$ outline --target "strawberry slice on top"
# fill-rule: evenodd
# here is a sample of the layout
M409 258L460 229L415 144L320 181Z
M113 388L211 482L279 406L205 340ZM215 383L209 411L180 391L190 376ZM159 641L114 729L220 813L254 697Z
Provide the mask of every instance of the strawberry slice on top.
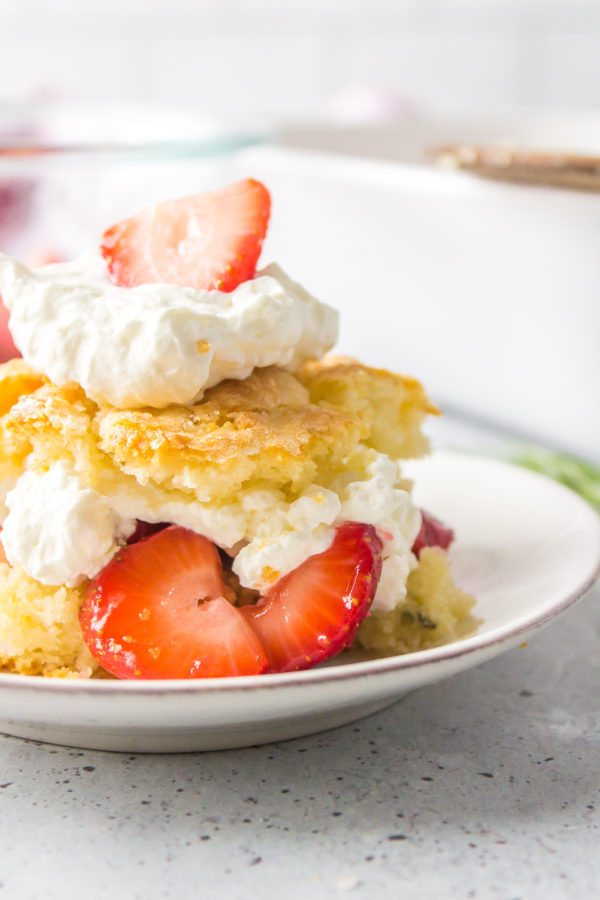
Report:
M132 287L149 283L169 283L200 289L230 292L242 282L253 278L267 230L271 204L269 192L261 182L246 179L219 190L164 202L118 223L104 232L101 241L101 251L107 262L109 275L113 282L122 287Z

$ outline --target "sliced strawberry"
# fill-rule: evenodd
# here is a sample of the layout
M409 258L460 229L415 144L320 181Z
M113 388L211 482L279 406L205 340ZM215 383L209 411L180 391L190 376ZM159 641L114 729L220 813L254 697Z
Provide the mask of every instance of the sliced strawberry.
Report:
M89 585L80 615L80 620L86 645L105 670L122 679L195 678L259 674L267 669L268 661L259 641L240 611L224 599L225 589L220 558L216 546L202 536L177 526L171 526L123 549Z
M136 527L134 531L127 539L127 544L134 544L168 527L168 523L151 523L141 520L136 520Z
M422 521L421 528L411 550L418 558L423 547L434 546L439 547L446 550L454 538L454 532L435 517L423 510L422 511Z
M202 289L230 292L242 282L253 278L266 233L270 214L270 194L261 182L247 179L220 190L165 202L122 221L105 231L101 241L101 251L107 261L110 275L115 283L126 288L147 283L171 283Z
M169 526L124 548L89 585L80 615L84 638L93 655L107 671L121 678L198 678L286 671L307 668L336 654L351 644L359 625L369 611L381 573L381 542L372 526L348 522L339 528L330 549L314 556L279 581L256 605L236 608L227 601L221 561L216 546L202 536L176 526Z
M381 542L372 526L350 522L340 527L329 550L310 558L278 582L255 606L243 606L240 610L261 640L270 660L270 671L279 672L308 668L337 654L351 643L358 627L369 611L381 573Z

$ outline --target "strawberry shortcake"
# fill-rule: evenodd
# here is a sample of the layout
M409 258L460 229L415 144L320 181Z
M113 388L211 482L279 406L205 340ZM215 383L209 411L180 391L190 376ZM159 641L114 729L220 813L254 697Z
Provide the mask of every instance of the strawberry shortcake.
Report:
M328 354L337 340L337 315L274 265L256 270L270 215L270 197L263 184L249 179L216 192L165 202L107 229L95 250L74 261L33 269L0 255L0 292L10 312L10 329L23 358L0 365L0 481L2 500L2 560L0 564L0 669L24 674L135 679L199 678L285 672L311 667L353 646L380 654L405 653L451 640L473 628L472 599L452 582L446 551L453 531L413 503L410 483L402 476L402 460L426 454L429 444L421 429L425 416L438 413L416 380Z

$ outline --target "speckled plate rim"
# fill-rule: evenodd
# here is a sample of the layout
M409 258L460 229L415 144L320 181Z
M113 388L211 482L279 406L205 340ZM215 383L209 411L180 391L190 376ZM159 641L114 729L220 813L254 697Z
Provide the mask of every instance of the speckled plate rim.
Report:
M288 688L377 676L401 670L414 669L505 646L508 650L561 615L585 595L600 577L600 518L588 503L568 488L544 476L495 458L440 450L436 456L444 458L467 458L475 462L517 471L531 480L544 481L548 491L567 498L585 519L594 548L588 568L567 595L549 603L547 608L535 615L524 615L506 624L482 633L477 632L453 642L433 648L404 654L354 662L335 663L304 671L276 674L187 681L173 680L142 680L130 681L45 678L0 672L0 688L34 690L45 695L156 695L201 695L207 693L236 693L242 691L270 690L284 686Z

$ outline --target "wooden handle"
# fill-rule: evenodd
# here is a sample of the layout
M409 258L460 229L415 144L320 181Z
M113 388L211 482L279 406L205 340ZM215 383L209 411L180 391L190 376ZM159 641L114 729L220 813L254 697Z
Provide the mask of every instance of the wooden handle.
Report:
M586 156L572 153L552 152L527 150L507 145L478 146L469 144L457 144L435 148L429 151L439 165L445 168L465 170L479 176L513 182L600 192L600 157Z

